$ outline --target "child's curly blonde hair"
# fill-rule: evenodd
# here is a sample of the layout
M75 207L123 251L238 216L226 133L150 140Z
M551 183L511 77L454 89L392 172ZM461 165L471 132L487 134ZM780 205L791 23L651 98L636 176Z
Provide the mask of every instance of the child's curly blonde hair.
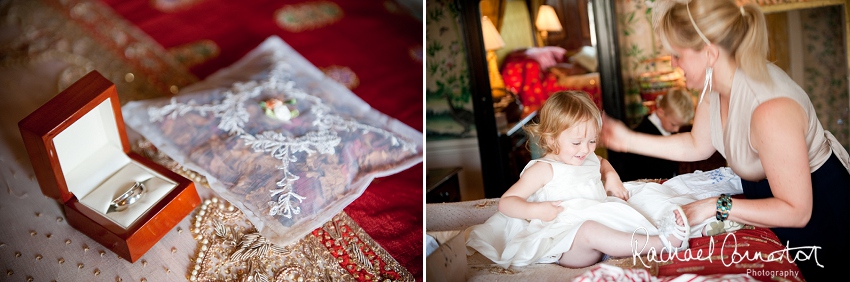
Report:
M597 130L601 130L602 124L602 120L600 111L592 101L587 93L582 91L574 91L560 91L552 94L545 102L539 112L539 122L537 123L524 126L524 130L530 135L536 137L537 146L546 154L552 153L557 154L560 149L556 140L559 134L578 123L593 120L597 121ZM536 138L529 138L532 140Z

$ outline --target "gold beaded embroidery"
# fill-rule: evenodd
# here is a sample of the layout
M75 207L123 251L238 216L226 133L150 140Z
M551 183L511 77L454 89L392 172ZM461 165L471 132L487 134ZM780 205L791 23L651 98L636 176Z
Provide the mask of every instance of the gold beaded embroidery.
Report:
M497 266L472 266L472 270L473 269L477 271L484 270L490 271L488 272L495 274L510 275L514 274L519 273L519 271L509 268L504 268Z
M336 215L333 219L295 243L285 246L276 246L259 234L242 212L222 199L212 198L204 201L196 211L190 230L199 245L198 252L193 259L194 265L190 270L189 281L236 281L252 279L286 281L348 281L363 280L396 281L414 281L412 274L403 267L349 217L343 212ZM158 151L149 141L143 139L133 145L134 151L208 188L209 184L203 176L181 166L164 154ZM341 256L334 257L332 250ZM143 267L147 264L143 259Z
M702 266L693 266L691 267L687 267L679 268L675 271L678 273L691 273L703 270L706 267Z
M286 5L275 12L274 17L278 26L290 32L297 32L315 29L332 24L343 18L343 10L335 3L327 1L313 1L294 5Z
M112 81L116 82L121 103L130 101L170 95L168 91L171 86L184 86L199 80L176 61L158 44L136 27L127 22L114 20L121 18L107 5L98 1L84 0L46 0L44 1L18 1L5 18L10 22L15 22L19 27L41 31L24 33L0 48L0 52L5 55L0 60L0 67L24 66L51 61L61 61L68 66L60 71L56 85L58 90L62 90L89 72L96 69ZM134 74L135 80L144 83L123 83L128 72ZM34 175L29 177L34 180Z
M214 41L205 39L174 47L168 49L168 52L180 63L187 68L190 68L205 62L211 59L218 57L220 50L219 46Z
M256 232L252 225L244 220L244 215L238 209L229 209L230 205L217 198L205 200L197 212L192 231L200 243L199 251L195 258L195 264L191 271L190 281L232 280L249 279L299 281L355 281L358 274L361 279L375 279L395 281L413 281L413 276L382 249L344 213L339 214L321 228L306 236L301 240L287 246L276 246ZM340 252L346 252L354 259L344 260L342 255L338 259L332 255L330 246L336 246ZM385 267L377 268L382 262ZM350 273L360 271L367 273Z
M760 268L764 268L764 264L762 263L738 263L734 265L736 268L755 269Z
M150 5L154 8L160 11L167 13L175 12L185 10L190 8L196 4L203 2L203 0L151 0Z

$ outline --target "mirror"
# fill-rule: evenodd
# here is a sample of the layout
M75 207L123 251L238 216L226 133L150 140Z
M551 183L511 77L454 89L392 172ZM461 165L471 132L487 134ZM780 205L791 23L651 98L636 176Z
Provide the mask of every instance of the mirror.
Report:
M517 146L516 141L505 137L504 132L497 126L486 52L482 30L482 6L479 0L457 1L460 13L462 30L466 49L468 53L468 64L470 71L469 83L480 155L485 198L499 198L518 178L519 171L525 164L519 164L511 159L510 152ZM545 2L561 9L566 10L579 4L588 5L582 7L593 7L583 10L594 14L587 14L587 29L580 25L575 33L580 37L572 37L573 29L568 29L564 32L552 32L548 34L550 44L572 46L590 41L590 36L595 35L596 70L598 77L594 82L599 90L599 99L605 111L616 119L622 117L624 112L615 24L614 1L596 0L557 0ZM536 9L530 9L544 3L540 0L518 1L525 4L527 10L531 11L529 19L536 18ZM567 25L567 21L582 21L577 11L570 10L571 16L561 18L562 26ZM506 38L505 45L510 46L513 41ZM511 13L503 13L507 19ZM590 26L596 27L591 33ZM493 8L485 5L484 9ZM507 88L510 82L505 82ZM593 24L589 22L592 18Z

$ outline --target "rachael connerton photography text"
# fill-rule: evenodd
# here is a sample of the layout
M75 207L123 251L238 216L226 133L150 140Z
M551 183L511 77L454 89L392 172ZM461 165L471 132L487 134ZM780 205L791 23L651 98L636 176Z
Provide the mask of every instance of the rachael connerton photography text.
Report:
M738 250L737 238L734 233L727 233L721 245L719 257L724 266L728 267L746 260L750 262L758 261L765 262L777 261L785 260L791 263L798 261L814 260L816 264L822 268L825 267L817 260L817 250L822 248L819 246L813 246L789 247L787 241L784 249L771 252L767 254L758 251L751 253L747 249L743 253ZM674 259L681 261L687 261L696 260L703 261L708 260L711 264L714 251L714 240L709 241L708 251L704 254L703 249L698 249L695 252L691 249L673 253L663 247L660 251L650 246L645 256L639 255L647 249L647 244L649 237L644 227L636 229L633 233L631 242L633 265L637 265L638 261L645 267L649 267L648 263L655 262L668 262ZM643 246L639 246L638 242L635 238L640 235L646 236ZM727 250L727 246L732 246L732 251ZM642 235L636 232L643 230Z

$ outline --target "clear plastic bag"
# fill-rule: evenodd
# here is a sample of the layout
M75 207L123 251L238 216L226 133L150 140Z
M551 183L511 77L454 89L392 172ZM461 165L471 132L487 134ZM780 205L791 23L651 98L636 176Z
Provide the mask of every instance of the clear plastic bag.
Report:
M287 244L302 237L328 220L361 195L372 179L396 173L422 161L422 133L372 108L348 89L327 77L278 37L273 36L230 67L220 70L203 81L185 88L175 97L128 102L122 109L126 124L178 163L205 176L211 188L224 198L242 210L263 236L278 244Z

